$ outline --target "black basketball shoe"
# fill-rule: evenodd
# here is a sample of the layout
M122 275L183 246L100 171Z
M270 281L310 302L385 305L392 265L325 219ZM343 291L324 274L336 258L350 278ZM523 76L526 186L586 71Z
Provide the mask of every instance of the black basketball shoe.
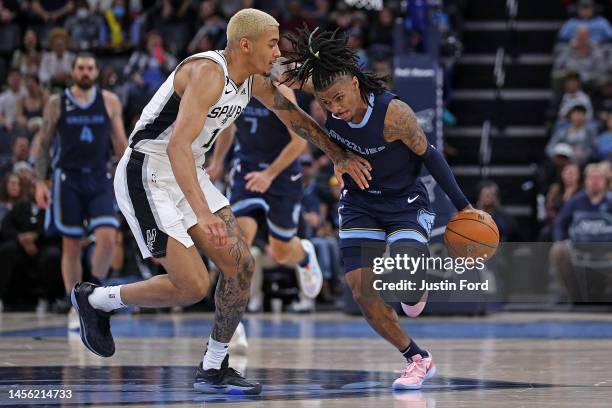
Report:
M221 365L221 369L213 369L203 370L201 362L197 367L195 375L194 389L201 392L206 393L240 395L257 395L261 393L262 389L261 385L257 382L249 381L242 376L239 372L229 366L229 355L226 356Z
M71 293L71 300L72 304L79 316L80 326L80 335L83 342L88 349L94 353L102 357L109 357L113 355L115 351L115 346L110 327L110 319L111 313L96 309L88 301L89 296L97 286L93 284L85 282L80 282L76 284Z

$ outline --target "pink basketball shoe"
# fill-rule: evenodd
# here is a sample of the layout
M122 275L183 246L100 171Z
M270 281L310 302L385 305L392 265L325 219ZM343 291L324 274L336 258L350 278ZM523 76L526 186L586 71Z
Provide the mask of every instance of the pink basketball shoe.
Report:
M413 356L410 361L407 362L407 366L402 372L400 377L393 382L393 389L398 390L412 390L421 389L424 381L432 378L436 372L436 368L433 362L431 352L429 356L424 358L418 354Z

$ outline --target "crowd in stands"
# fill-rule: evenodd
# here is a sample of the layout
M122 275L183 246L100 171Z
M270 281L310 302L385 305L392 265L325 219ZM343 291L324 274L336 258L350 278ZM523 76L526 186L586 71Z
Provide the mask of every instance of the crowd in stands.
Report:
M543 225L538 240L555 242L551 255L552 277L559 276L571 293L575 283L568 268L571 248L560 242L568 240L574 245L586 242L610 242L612 237L612 173L610 165L612 160L612 24L601 14L604 4L590 0L578 0L568 5L569 12L576 14L562 25L553 54L554 60L551 77L553 93L551 137L546 148L547 163L543 166L541 174L542 198L539 218Z

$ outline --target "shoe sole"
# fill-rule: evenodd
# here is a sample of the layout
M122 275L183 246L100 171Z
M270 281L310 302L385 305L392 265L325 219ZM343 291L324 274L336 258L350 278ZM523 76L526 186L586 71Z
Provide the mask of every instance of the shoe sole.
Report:
M306 240L301 240L302 247L304 247L303 243L306 241L311 251L307 251L304 249L308 254L310 258L311 264L313 261L317 265L319 272L320 280L320 284L318 285L318 289L315 294L306 293L304 289L304 285L302 283L302 273L298 272L298 279L300 288L304 295L310 299L314 299L318 296L322 289L323 283L322 272L318 260L314 246L310 241Z
M393 384L393 389L396 390L417 390L421 389L424 382L434 377L437 371L437 369L435 365L426 373L426 375L423 380L420 384L407 385L401 384Z
M261 386L255 387L242 387L227 385L217 385L202 383L194 383L193 386L195 390L202 393L211 394L243 395L259 395L262 390Z
M87 348L92 352L97 355L101 357L111 357L107 356L101 354L94 349L89 343L86 337L84 326L85 326L83 321L75 294L75 288L73 288L71 292L71 302L77 313L79 317L80 331L80 336L82 341Z

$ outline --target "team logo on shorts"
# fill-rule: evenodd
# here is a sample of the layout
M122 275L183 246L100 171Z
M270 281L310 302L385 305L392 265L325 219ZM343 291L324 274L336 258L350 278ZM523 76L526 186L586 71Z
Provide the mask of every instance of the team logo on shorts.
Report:
M418 223L422 226L427 233L428 237L430 235L432 228L434 224L435 216L435 214L429 212L423 209L419 209L417 219L418 219Z
M149 251L153 251L153 246L155 242L156 238L156 228L152 229L146 230L146 241L147 247Z

